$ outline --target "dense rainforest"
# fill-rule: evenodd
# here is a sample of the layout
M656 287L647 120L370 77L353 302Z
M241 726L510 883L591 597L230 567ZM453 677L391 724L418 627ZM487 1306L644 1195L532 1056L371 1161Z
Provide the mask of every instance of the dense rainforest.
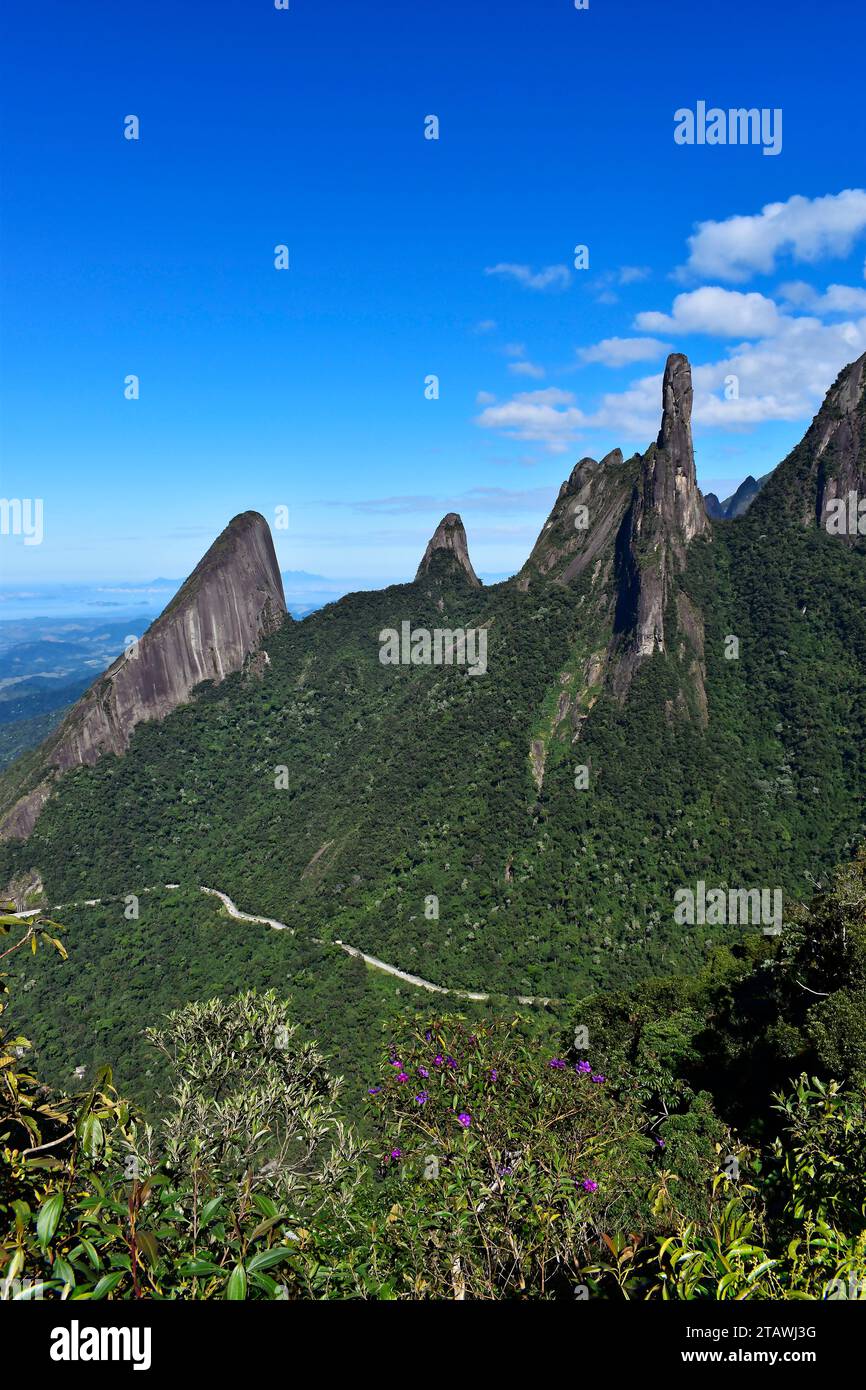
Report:
M66 775L28 842L0 845L0 880L40 867L49 902L132 893L167 882L220 887L248 911L275 916L308 937L339 938L446 986L557 997L579 990L615 988L663 970L694 970L725 935L725 928L686 931L674 921L674 892L692 883L778 887L798 901L866 834L862 799L866 689L866 577L861 546L845 548L817 530L755 535L749 515L692 544L684 584L705 613L708 727L658 717L678 678L673 658L660 652L642 664L625 704L601 690L575 743L560 729L544 734L551 695L583 646L580 593L551 584L536 594L505 584L483 592L448 574L440 582L352 595L270 638L266 676L233 675L159 723L139 726L127 754ZM381 666L377 635L405 613L429 628L489 623L488 676L476 679L460 668ZM529 749L538 734L547 737L542 788L533 780ZM576 765L588 767L589 789L575 789ZM727 635L740 639L738 660L725 659Z
M359 1073L344 1083L301 1022L294 1000L269 989L222 995L154 1016L149 1007L171 995L154 984L148 1004L109 967L108 1007L126 1009L130 1052L150 1057L159 1085L150 1122L117 1084L110 1067L86 1062L78 1091L47 1086L15 1016L27 1011L50 1040L43 1059L57 1066L65 1044L47 1025L62 1009L50 983L53 967L80 970L83 1008L97 997L84 946L76 966L73 933L44 917L3 918L5 981L0 1109L0 1285L6 1298L464 1298L861 1299L866 1296L866 1124L866 1056L860 1024L866 996L866 855L861 855L801 912L781 940L757 936L714 952L697 976L652 979L627 992L581 999L544 1032L505 1012L471 1018L420 1008L378 1019ZM264 935L282 969L289 965L291 938L272 931ZM197 964L186 980L196 992L227 971ZM321 1020L331 1056L339 1050L341 1019ZM224 941L225 954L249 965L258 948ZM202 930L224 936L237 927L210 914ZM189 921L198 905L182 896L173 905ZM363 981L357 983L353 1019L362 1024ZM152 971L181 963L155 954ZM152 912L170 922L172 909L162 902ZM150 951L132 931L130 950Z

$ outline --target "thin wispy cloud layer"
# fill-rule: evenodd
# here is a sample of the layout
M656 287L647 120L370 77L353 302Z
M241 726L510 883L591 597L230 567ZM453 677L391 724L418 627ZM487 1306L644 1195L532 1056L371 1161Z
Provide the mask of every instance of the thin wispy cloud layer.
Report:
M535 272L530 265L510 263L499 263L493 266L485 268L485 275L502 277L513 280L527 288L539 291L553 289L564 289L569 285L571 278L569 269L563 265L552 265Z
M699 223L695 232L688 240L689 258L680 273L689 277L744 281L754 275L774 273L779 258L786 256L797 262L815 263L828 256L848 256L857 239L866 234L866 190L856 188L812 199L797 194L786 201L766 204L758 214Z
M508 369L512 374L537 379L543 378L545 374L544 368L528 360L519 360L509 364Z
M343 508L362 513L377 515L442 514L450 510L467 511L479 509L487 513L522 513L549 504L551 488L542 486L526 489L508 489L500 487L479 485L454 495L408 494L387 497L341 501L326 501L320 505L335 508Z
M620 297L615 290L647 279L652 272L648 266L623 265L613 270L606 270L593 277L590 287L598 304L613 305L619 303Z

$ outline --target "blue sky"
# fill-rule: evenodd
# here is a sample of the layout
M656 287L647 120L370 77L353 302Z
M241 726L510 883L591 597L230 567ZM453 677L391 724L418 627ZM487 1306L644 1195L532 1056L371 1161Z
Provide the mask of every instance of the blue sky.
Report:
M579 12L570 0L443 0L435 6L295 0L282 12L269 0L157 0L141 6L9 2L3 29L0 496L44 499L44 543L0 536L3 581L13 585L185 575L234 512L289 507L289 529L274 533L282 566L366 585L409 578L441 514L461 511L478 571L510 573L525 559L561 481L581 455L644 448L658 429L659 378L667 348L688 352L695 368L697 457L700 486L726 496L746 474L767 472L801 436L837 369L866 349L866 110L855 57L866 49L866 17L850 0L678 7L596 0ZM675 111L697 105L782 109L782 148L675 144ZM123 398L127 374L140 377L140 400ZM289 246L290 270L274 269L274 247ZM123 139L128 114L140 117L140 140ZM574 269L574 246L589 247L589 270ZM439 140L424 139L425 116L439 117ZM439 376L439 400L424 399L427 375ZM734 374L740 398L725 400L723 380Z

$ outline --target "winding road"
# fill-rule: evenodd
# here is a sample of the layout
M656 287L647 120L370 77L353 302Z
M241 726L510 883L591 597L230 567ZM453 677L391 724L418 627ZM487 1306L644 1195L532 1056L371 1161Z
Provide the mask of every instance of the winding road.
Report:
M319 938L312 938L317 944L333 944L349 955L360 959L370 967L413 986L433 993L480 1002L488 1002L492 996L488 993L451 988L438 985L412 973L407 972L338 939L328 943ZM294 932L288 925L273 918L242 912L230 897L221 890L200 885L201 893L217 898L223 905L229 915L236 919L266 926L274 930ZM517 995L515 1001L523 1005L544 1007L555 1001L545 997ZM96 898L71 903L55 905L50 911L56 912L76 907L101 905L103 899ZM43 909L36 908L11 914L22 919L38 915ZM176 882L163 885L165 890L173 890L181 887ZM148 893L156 890L148 888L142 891Z

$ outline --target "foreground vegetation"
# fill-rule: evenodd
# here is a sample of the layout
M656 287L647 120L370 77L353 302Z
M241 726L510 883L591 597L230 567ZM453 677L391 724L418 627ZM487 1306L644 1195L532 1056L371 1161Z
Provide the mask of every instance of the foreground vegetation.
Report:
M697 978L651 981L628 994L575 1001L568 1031L548 1045L520 1019L433 1017L386 1020L378 1064L365 1078L365 1124L354 1123L341 1080L274 989L183 1005L147 1031L147 1045L164 1066L159 1118L152 1123L116 1091L106 1067L80 1095L59 1095L27 1070L29 1043L7 1028L0 1044L0 1280L6 1298L399 1298L854 1299L866 1297L866 1073L861 1028L866 982L866 859L860 858L775 942L757 939L736 952L719 951ZM41 918L3 920L5 966L28 951L65 950L57 926Z

